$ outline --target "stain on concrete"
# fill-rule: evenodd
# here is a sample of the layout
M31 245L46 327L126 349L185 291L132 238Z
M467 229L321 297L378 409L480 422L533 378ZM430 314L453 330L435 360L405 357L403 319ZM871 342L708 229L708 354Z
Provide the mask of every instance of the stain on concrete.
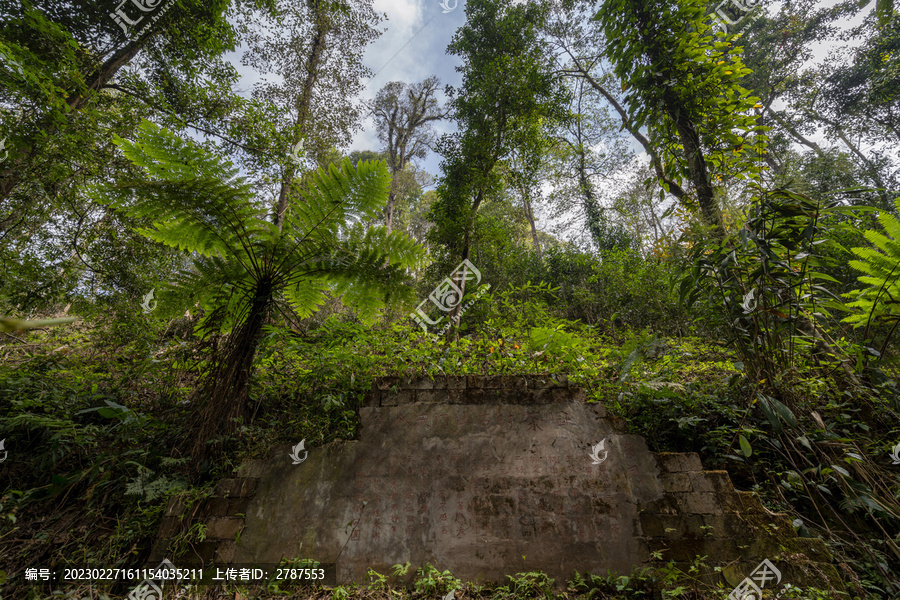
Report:
M697 454L650 453L642 436L625 434L623 424L607 417L601 404L586 404L583 391L548 377L451 377L405 381L394 378L377 380L361 411L360 439L309 449L309 458L299 466L291 464L288 446L276 449L270 459L246 461L238 478L220 484L222 496L242 509L242 523L230 516L228 505L212 499L204 508L216 535L194 555L207 564L276 564L283 558L310 558L328 566L336 583L364 581L368 567L385 574L397 563L432 564L463 579L479 581L500 580L509 574L538 569L562 582L579 572L630 574L636 567L689 562L698 554L710 557L708 563L748 572L763 558L775 559L787 539L795 550L810 540L798 540L785 516L768 513L753 495L734 491L726 472L704 472ZM814 560L818 587L840 584L825 552ZM172 503L152 557L163 554L178 514L177 500ZM606 459L596 466L589 457L592 447L605 438Z

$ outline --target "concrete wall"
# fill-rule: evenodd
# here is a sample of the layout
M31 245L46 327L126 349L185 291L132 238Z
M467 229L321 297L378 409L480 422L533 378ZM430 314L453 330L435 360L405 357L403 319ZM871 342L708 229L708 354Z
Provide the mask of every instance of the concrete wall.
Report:
M707 572L706 578L733 587L766 558L778 566L786 583L840 588L840 581L821 540L798 539L787 517L768 513L751 493L734 491L726 471L704 471L697 454L650 453L642 436L625 434L623 424L608 417L600 404L586 404L583 391L548 377L449 377L433 380L378 379L361 410L360 439L310 449L306 461L294 466L287 447L277 448L268 459L245 461L237 479L220 481L216 494L186 518L183 503L171 503L150 562L167 555L169 538L197 519L208 524L208 539L181 557L168 557L178 564L276 564L283 558L311 558L327 566L327 582L363 581L367 567L386 574L395 563L432 564L465 580L498 580L520 571L541 570L562 581L579 572L630 574L635 567L666 564L671 559L684 566L699 555L709 565L722 567L722 573ZM589 453L603 439L602 463L594 465Z

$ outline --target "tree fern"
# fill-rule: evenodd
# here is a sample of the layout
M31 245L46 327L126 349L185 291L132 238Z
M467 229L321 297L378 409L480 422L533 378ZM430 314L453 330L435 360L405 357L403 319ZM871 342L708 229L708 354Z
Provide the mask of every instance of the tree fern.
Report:
M267 208L254 201L252 188L231 164L145 120L134 142L116 138L126 157L145 171L146 178L115 188L95 189L95 197L151 224L139 231L149 238L191 254L192 264L174 275L159 306L173 315L198 303L205 313L199 327L206 333L229 334L198 392L202 426L194 450L197 455L207 455L205 441L233 430L232 419L243 413L250 370L262 327L274 310L305 317L315 312L330 292L357 309L361 318L370 319L391 299L412 298L409 270L423 266L425 250L400 232L388 233L384 227L366 228L360 223L378 217L389 196L390 176L384 162L361 162L355 167L347 160L306 175L304 189L289 208L281 229L267 220Z

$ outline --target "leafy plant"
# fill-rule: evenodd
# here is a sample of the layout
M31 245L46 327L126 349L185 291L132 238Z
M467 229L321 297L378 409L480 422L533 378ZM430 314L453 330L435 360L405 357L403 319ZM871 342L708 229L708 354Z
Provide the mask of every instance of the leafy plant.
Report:
M371 568L368 568L366 577L369 583L368 584L369 589L374 590L385 590L388 584L388 576L380 574Z
M442 572L430 564L427 564L417 569L414 585L417 594L445 594L461 587L460 581L454 577L448 569Z
M865 238L874 246L868 248L854 247L853 251L859 259L849 261L850 266L862 273L858 279L869 286L843 295L847 298L854 298L845 305L853 313L843 320L857 328L865 326L864 339L869 340L869 332L872 324L882 324L889 327L883 339L880 351L876 352L870 348L871 353L879 357L884 355L890 339L900 323L900 222L895 215L882 211L877 217L885 233L869 230L864 232ZM900 198L894 202L900 212Z
M350 589L346 586L336 586L332 591L331 600L349 600L351 597L351 593Z
M392 569L394 577L405 577L407 574L412 564L408 561L403 564L397 564L393 565Z
M737 233L712 246L699 240L694 245L692 270L681 282L681 297L689 306L702 294L707 294L710 305L718 307L726 331L739 352L749 379L753 384L777 390L782 379L806 361L813 360L841 370L852 381L857 381L848 366L845 354L828 335L825 325L834 321L829 310L840 306L840 299L826 287L836 280L822 271L830 260L817 251L820 245L828 242L821 220L823 215L844 210L835 201L818 201L784 189L776 189L762 194L752 205L743 228Z
M115 138L127 158L147 173L147 180L95 192L98 199L112 204L133 217L150 221L140 232L154 241L192 253L192 266L179 272L168 287L173 296L159 303L170 306L173 313L198 304L204 313L199 328L207 335L228 334L224 344L214 352L211 366L194 397L200 407L193 455L198 462L212 453L214 435L226 440L235 427L234 419L244 415L251 368L264 323L274 313L308 316L318 309L329 291L358 308L362 318L369 318L384 306L384 297L411 297L411 290L401 285L409 280L408 269L422 266L424 250L403 234L380 227L365 228L363 223L377 217L387 198L391 180L383 163L361 162L354 168L349 161L306 176L301 196L278 226L266 220L264 211L253 199L253 189L234 166L146 121L141 125L135 142Z
M500 598L544 598L551 599L556 597L552 590L555 580L548 577L544 572L529 572L525 573L520 573L514 576L507 576L508 582L506 586L501 587L497 590Z
M129 482L126 487L125 494L141 496L146 502L152 502L157 498L165 496L182 489L186 486L187 483L178 478L174 478L164 475L160 475L154 478L155 471L145 467L133 461L127 461L127 464L135 465L138 470L138 475Z
M529 348L532 352L547 353L551 355L561 355L571 359L576 358L589 347L585 341L573 334L566 332L560 327L553 328L537 327L532 329L529 334Z
M688 0L650 5L640 0L605 0L594 18L600 24L607 41L605 53L627 94L624 99L634 128L647 126L653 147L660 149L656 164L656 173L662 187L675 194L686 208L697 209L715 238L721 239L725 232L710 174L713 170L744 178L760 173L759 157L767 139L753 111L760 101L741 85L741 80L752 71L744 66L740 53L730 52L732 43L724 40L722 34L711 34L706 1ZM693 184L693 193L687 196L680 187L685 178Z
M121 425L133 425L137 427L141 427L145 426L153 421L153 419L115 402L108 400L103 400L107 406L90 408L79 411L75 414L83 414L92 412L96 412L101 416L108 419L119 419Z

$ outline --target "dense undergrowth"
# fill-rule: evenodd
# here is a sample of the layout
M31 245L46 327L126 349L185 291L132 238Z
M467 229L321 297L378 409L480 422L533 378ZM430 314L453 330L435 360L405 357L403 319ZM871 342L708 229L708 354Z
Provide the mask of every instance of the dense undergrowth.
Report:
M189 431L192 390L205 363L187 317L169 322L121 310L95 322L4 339L0 394L10 401L0 405L0 434L10 455L0 472L0 553L4 558L0 581L1 598L45 598L62 585L24 586L23 568L67 565L121 567L144 563L169 497L179 493L197 501L209 495L215 479L230 476L244 458L264 456L273 445L307 439L307 448L355 436L359 404L376 376L559 373L587 391L588 402L602 402L613 416L623 417L630 431L645 436L651 451L697 451L708 468L727 468L737 488L757 491L770 509L789 514L801 536L823 536L845 569L851 596L880 595L900 563L896 553L897 479L886 458L897 432L889 417L896 401L873 387L842 390L825 382L820 364L802 362L778 384L792 393L775 398L769 386L751 383L735 353L704 335L668 336L613 319L588 325L557 318L551 308L554 289L529 285L487 295L463 317L460 340L451 341L425 334L407 320L367 327L337 311L304 328L266 326L250 384L249 414L222 443L225 452L204 481L191 484L181 438ZM569 584L568 598L725 597L690 575L655 573ZM361 588L309 589L294 597L333 598L443 597L450 589L412 592L371 586ZM534 581L528 593L510 588L523 585L521 578L496 588L466 587L455 598L553 597ZM183 549L203 539L202 525L183 533L177 542ZM97 598L99 591L70 587L70 598ZM124 588L101 589L113 598L128 593ZM273 589L255 597L278 597Z

